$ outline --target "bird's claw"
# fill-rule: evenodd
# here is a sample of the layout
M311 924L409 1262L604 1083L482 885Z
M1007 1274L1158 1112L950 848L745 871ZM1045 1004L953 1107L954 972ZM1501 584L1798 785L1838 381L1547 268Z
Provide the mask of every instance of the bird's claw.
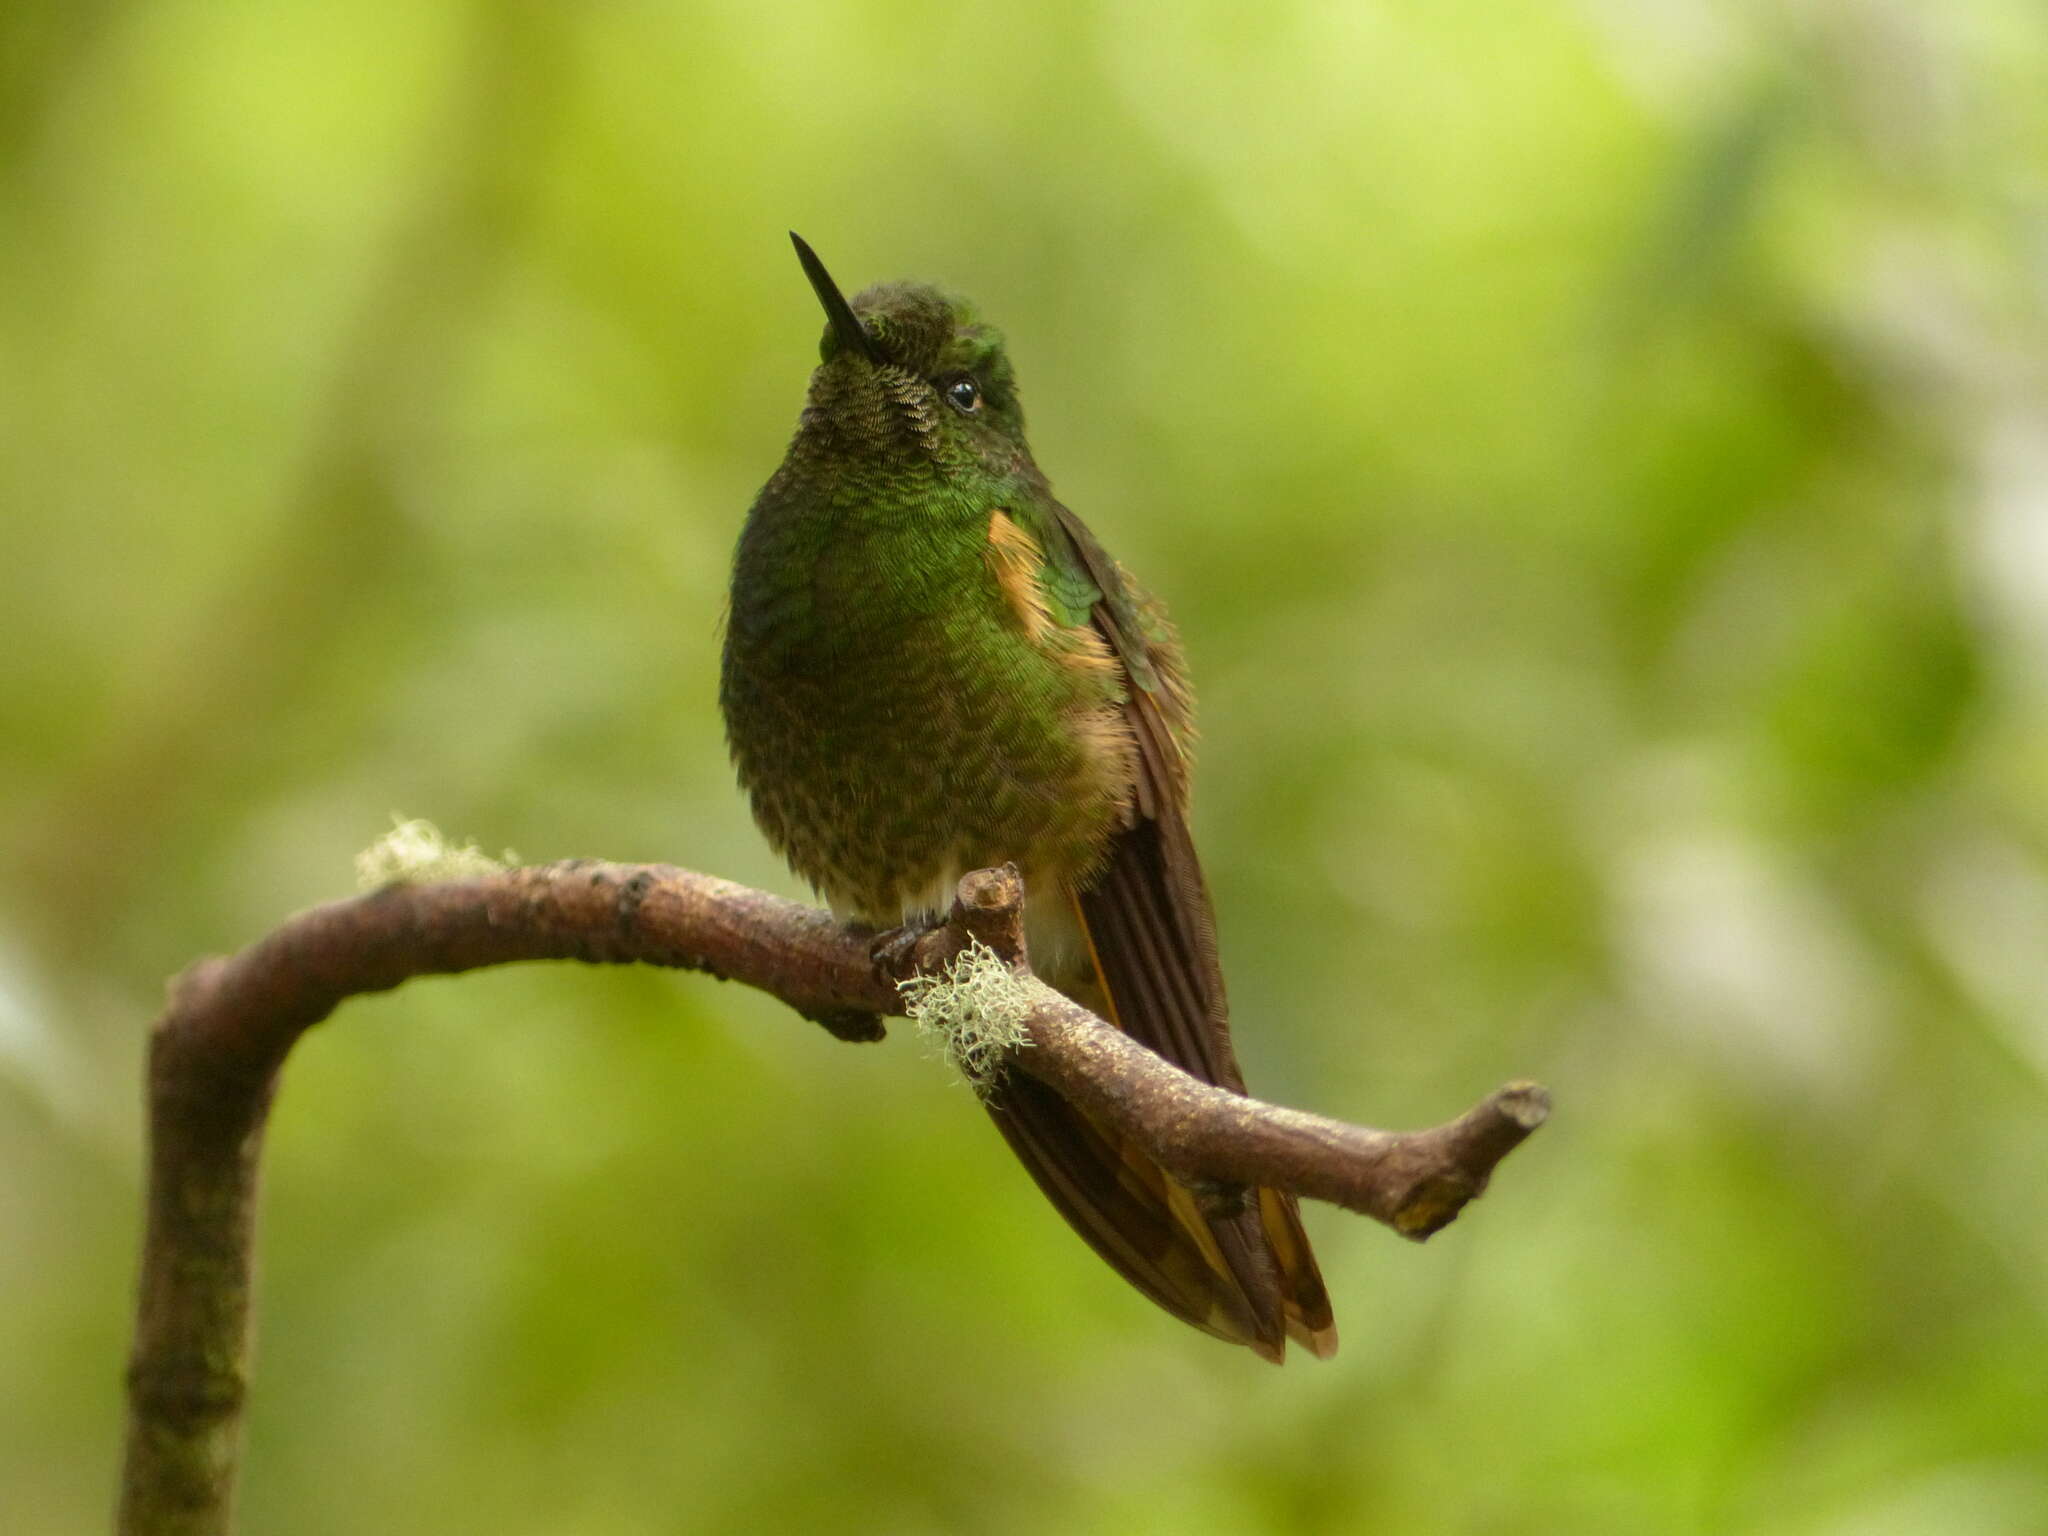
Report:
M872 966L879 977L890 982L901 981L916 973L917 967L916 952L923 939L946 924L944 918L924 918L876 934L870 942L869 954Z

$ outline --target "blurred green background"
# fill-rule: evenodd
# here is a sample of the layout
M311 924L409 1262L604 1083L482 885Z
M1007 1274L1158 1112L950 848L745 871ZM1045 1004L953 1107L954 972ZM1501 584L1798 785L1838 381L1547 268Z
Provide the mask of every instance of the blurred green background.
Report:
M822 322L783 233L802 230L847 285L918 275L970 292L1011 335L1039 457L1064 495L1176 612L1201 686L1206 745L1196 801L1251 1082L1269 1096L1376 1124L1434 1122L1517 1074L1549 1083L1559 1114L1456 1227L1420 1249L1325 1207L1309 1212L1346 1338L1337 1361L1275 1370L1183 1330L1116 1281L1037 1199L965 1092L907 1038L855 1050L741 989L654 972L514 968L357 1003L305 1042L287 1073L267 1171L261 1337L242 1510L250 1533L759 1531L2036 1533L2048 1529L2048 366L2048 19L2028 0L1658 0L1056 6L10 1L0 16L0 928L0 1524L22 1536L98 1529L110 1511L137 1224L140 1043L167 974L351 887L350 858L402 811L524 856L665 859L789 891L730 783L713 696L730 543L792 427Z

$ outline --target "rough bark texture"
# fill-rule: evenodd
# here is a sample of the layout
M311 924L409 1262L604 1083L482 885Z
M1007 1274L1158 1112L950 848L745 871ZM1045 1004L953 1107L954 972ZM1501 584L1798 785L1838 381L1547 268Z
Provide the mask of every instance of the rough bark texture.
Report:
M119 1519L125 1536L213 1536L230 1530L248 1360L257 1189L263 1129L281 1065L296 1039L352 995L388 990L411 978L537 958L653 964L706 972L765 990L847 1041L880 1040L882 1016L902 1013L896 979L940 966L976 938L1024 974L1020 881L1011 867L966 876L948 924L884 947L816 910L704 875L666 866L575 861L447 884L401 885L303 912L237 955L202 962L177 981L151 1038L148 1091L150 1169L137 1327L128 1378L129 1428ZM1547 1116L1548 1097L1534 1084L1509 1084L1451 1123L1414 1134L1371 1130L1263 1103L1195 1081L1027 974L1032 1004L1025 1039L1010 1062L1143 1143L1165 1167L1207 1192L1257 1184L1337 1203L1420 1239L1439 1229L1484 1188L1493 1167Z

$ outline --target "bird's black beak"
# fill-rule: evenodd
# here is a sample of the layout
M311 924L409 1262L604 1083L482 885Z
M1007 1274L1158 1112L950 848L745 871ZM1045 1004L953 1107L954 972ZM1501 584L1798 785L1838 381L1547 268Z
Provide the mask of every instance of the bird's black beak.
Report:
M790 236L800 263L830 321L833 330L843 345L857 351L873 364L880 365L883 360L874 342L853 312L839 289L812 248L792 230Z

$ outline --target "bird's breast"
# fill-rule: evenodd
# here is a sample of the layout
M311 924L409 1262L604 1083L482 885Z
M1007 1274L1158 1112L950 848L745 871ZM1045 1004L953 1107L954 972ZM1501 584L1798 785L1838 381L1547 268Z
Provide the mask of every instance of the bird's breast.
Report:
M1077 666L1026 623L978 540L947 565L947 552L851 530L813 553L808 583L793 583L786 568L764 578L785 617L780 627L756 622L768 606L747 589L745 553L736 577L722 694L733 752L762 828L795 868L845 914L885 926L946 907L958 876L974 868L1017 861L1031 889L1074 882L1097 860L1130 792L1127 741L1118 734L1120 681L1100 665Z

